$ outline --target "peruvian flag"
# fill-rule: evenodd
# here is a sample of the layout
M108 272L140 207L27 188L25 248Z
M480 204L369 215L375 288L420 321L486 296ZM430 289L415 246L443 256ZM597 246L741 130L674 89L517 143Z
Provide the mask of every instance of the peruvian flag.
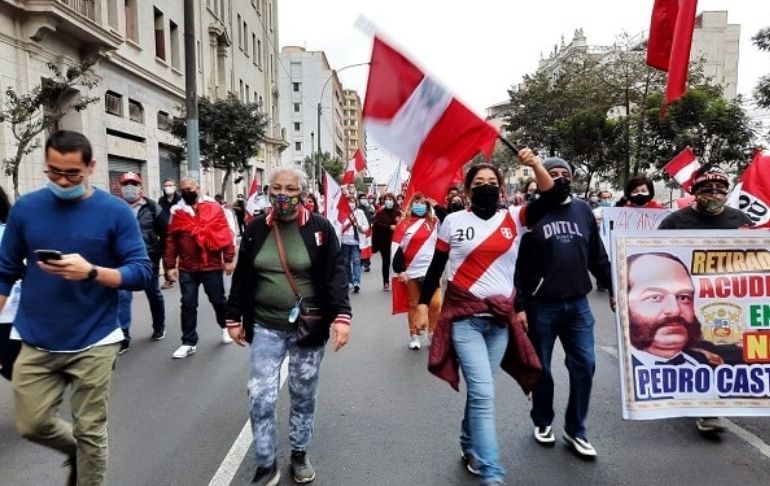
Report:
M349 160L342 182L344 184L350 184L354 183L356 174L364 171L367 167L367 163L360 149L357 149L352 159Z
M247 224L253 219L253 215L257 208L257 201L260 184L257 177L256 171L248 189L245 207L245 221Z
M324 172L324 213L326 217L332 224L337 232L338 239L341 235L342 224L346 221L352 213L345 197L344 192L340 186L327 172Z
M690 54L697 10L697 0L655 0L652 13L646 61L649 66L664 71L668 72L664 108L681 97L685 95L689 68Z
M418 190L436 201L443 199L458 169L481 151L490 158L499 132L471 111L435 80L427 76L406 57L375 35L363 113L363 117L368 133L378 140L381 145L406 162L411 173L411 182L406 196Z
M728 200L728 205L739 209L747 214L754 223L754 228L770 228L770 151L759 151L755 153L752 161L741 177L741 182L736 185Z
M688 146L669 162L663 169L670 177L674 178L685 191L689 192L692 185L695 174L701 166L691 147Z

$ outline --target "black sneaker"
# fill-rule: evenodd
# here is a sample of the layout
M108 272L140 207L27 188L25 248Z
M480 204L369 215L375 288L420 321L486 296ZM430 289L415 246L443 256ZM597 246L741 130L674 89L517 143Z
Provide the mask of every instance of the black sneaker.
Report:
M251 485L258 486L275 486L279 483L280 477L280 473L277 468L275 461L270 467L258 467Z
M68 460L63 463L63 467L69 467L70 469L67 485L70 486L77 486L77 466L76 457L77 456L73 455L68 458Z
M358 294L360 290L360 285L358 284L354 284L353 287L353 292L354 294Z
M291 470L293 479L296 483L303 484L312 482L316 476L315 470L309 460L305 451L292 451L291 456Z
M476 458L472 453L462 453L462 462L467 471L474 475L479 476L481 473L481 467Z
M123 355L124 354L130 350L130 341L126 339L124 339L120 344L119 355Z
M166 333L165 330L155 330L151 336L151 340L155 341L159 341L164 339L166 337Z

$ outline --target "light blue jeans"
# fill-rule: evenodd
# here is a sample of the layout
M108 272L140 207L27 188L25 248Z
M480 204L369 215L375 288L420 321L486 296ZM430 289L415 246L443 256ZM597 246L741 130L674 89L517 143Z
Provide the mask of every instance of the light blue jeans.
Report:
M257 466L266 468L275 462L277 438L276 427L276 406L280 385L280 368L287 352L289 353L288 380L291 409L289 422L290 428L289 437L292 450L303 451L308 447L312 437L320 368L324 352L324 346L308 348L298 346L296 342L296 332L288 332L266 329L257 324L254 328L254 336L250 346L251 356L251 375L248 385L253 436Z
M341 244L341 248L345 264L348 282L353 285L360 285L361 279L361 267L360 250L358 245Z
M464 453L473 454L481 466L481 475L485 481L498 481L502 482L505 472L500 463L498 442L496 437L494 407L494 375L499 367L506 349L509 337L507 327L498 325L498 321L491 317L472 316L454 322L452 328L452 340L467 387L467 397L460 438L461 446Z

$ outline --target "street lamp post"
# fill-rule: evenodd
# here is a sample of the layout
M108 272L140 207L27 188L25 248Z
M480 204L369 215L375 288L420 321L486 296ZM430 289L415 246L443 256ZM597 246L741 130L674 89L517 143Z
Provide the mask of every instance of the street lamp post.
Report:
M322 173L321 160L321 155L322 151L321 146L321 127L322 105L324 93L329 81L337 75L337 73L350 68L362 66L371 64L368 62L363 63L358 63L345 66L339 69L333 70L330 76L326 80L323 86L317 106L317 156L316 167L314 167L313 175L314 179L317 171L319 181ZM332 137L335 134L331 133Z

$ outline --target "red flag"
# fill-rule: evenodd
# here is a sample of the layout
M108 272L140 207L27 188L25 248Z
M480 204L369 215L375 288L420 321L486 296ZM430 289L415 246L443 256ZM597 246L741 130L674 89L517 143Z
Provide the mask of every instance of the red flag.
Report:
M397 277L392 277L391 281L392 309L392 315L408 312L409 308L408 303L408 291L406 285L400 281Z
M685 191L689 192L692 185L695 174L701 166L691 147L688 146L668 163L663 169L670 176L676 180Z
M376 138L380 144L406 162L411 173L411 182L406 195L419 191L436 200L443 199L458 169L480 152L490 157L498 135L497 129L488 124L459 101L439 83L427 76L406 57L375 36L363 113L368 133Z
M330 175L324 172L324 203L325 207L324 214L332 222L336 221L343 224L352 213L342 189Z
M367 163L360 149L358 149L355 153L353 158L349 160L342 182L345 184L350 184L354 183L356 174L361 172L367 168Z
M258 192L260 187L256 172L255 172L249 187L246 199L245 208L245 222L248 224L253 218L253 214L256 208L256 200L258 197Z
M647 64L654 68L668 72L664 108L684 95L686 88L689 68L690 54L697 10L697 0L655 0L652 13L647 52Z
M736 185L728 201L728 205L736 207L747 214L755 224L754 228L770 228L770 151L756 151L752 161L743 174L740 183Z

